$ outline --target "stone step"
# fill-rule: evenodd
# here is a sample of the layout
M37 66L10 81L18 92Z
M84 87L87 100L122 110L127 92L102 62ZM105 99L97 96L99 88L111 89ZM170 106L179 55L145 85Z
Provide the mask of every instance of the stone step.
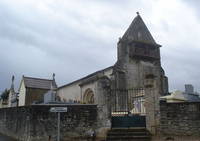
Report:
M108 141L119 141L117 140L124 141L128 141L126 140L135 141L145 141L143 140L147 141L150 141L150 137L146 136L122 136L118 137L114 136L116 137L113 136L111 137L109 137L105 140Z
M137 132L138 130L138 132L142 131L146 131L146 128L140 127L135 128L137 127L133 128L113 128L109 131L122 132L124 131L129 132L133 132L131 131Z
M113 140L105 140L108 141L151 141L151 139L115 139Z
M127 135L125 136L130 135L151 135L147 132L123 132L117 133L119 132L115 132L111 131L113 132L108 132L108 134L106 135L111 136L118 136Z
M126 139L130 139L128 138L135 139L149 139L151 137L147 136L108 136L108 139L119 139L117 138Z
M132 129L128 128L115 128L108 131L108 132L107 136L106 141L150 141L151 137L151 134L144 128L130 128Z

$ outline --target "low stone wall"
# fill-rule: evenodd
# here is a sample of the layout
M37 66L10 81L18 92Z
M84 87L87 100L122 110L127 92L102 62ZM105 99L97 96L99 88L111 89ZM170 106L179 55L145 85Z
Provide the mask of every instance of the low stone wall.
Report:
M186 138L190 138L196 140L196 139L200 140L200 103L189 102L179 103L166 103L166 101L161 101L160 104L160 134L165 137L168 138L174 138L174 141L177 140Z
M0 109L0 132L5 135L10 136L21 141L48 141L50 135L52 139L55 139L57 135L57 113L50 113L49 111L51 107L58 107L58 105L33 105L26 107L6 108ZM61 137L63 141L67 141L80 140L82 141L87 140L93 140L92 134L96 132L94 131L99 128L96 126L98 125L97 118L97 105L63 105L68 107L68 113L61 113Z

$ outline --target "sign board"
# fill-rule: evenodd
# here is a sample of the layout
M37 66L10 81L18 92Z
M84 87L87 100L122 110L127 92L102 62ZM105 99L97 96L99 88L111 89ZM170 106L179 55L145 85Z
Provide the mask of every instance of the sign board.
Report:
M62 112L67 112L67 107L51 107L50 110L50 112L55 112L59 113Z
M50 110L50 112L54 112L58 114L58 118L57 123L58 121L57 126L57 131L58 129L57 133L58 131L57 136L57 141L60 141L60 113L63 112L67 112L67 107L51 107Z

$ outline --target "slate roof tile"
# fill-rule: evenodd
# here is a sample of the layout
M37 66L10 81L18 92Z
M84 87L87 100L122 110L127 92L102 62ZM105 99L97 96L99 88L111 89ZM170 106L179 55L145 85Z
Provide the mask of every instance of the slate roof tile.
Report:
M29 88L33 88L46 89L51 89L52 81L53 83L53 87L56 88L57 88L57 86L54 80L46 79L37 78L27 77L23 76L25 77L23 77L25 86Z

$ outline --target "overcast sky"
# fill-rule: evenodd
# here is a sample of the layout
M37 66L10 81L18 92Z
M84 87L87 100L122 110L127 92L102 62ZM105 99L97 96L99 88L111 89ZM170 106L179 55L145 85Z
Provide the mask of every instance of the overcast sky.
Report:
M118 38L122 36L136 15L138 10L157 43L162 45L161 51L162 65L166 74L169 78L169 82L170 90L174 90L178 89L183 90L186 82L194 85L196 90L200 91L200 61L200 12L199 7L200 3L196 0L0 0L0 68L0 91L6 88L10 88L11 82L11 76L15 74L15 89L17 89L23 74L27 76L45 78L52 78L52 73L56 73L56 80L59 86L82 77L96 71L112 65L116 62L117 44Z

